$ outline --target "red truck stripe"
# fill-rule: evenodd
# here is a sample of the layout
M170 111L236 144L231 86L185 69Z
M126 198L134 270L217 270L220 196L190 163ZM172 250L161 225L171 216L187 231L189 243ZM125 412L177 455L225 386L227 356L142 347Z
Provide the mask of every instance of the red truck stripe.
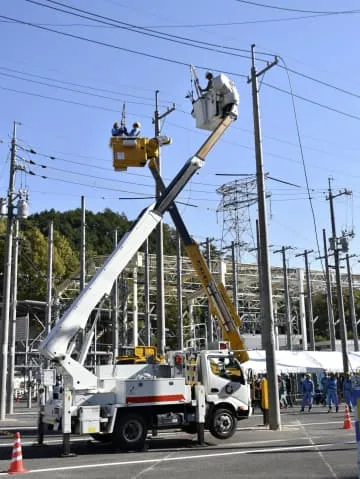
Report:
M150 396L145 396L127 397L126 399L126 403L129 404L138 403L159 402L183 401L186 398L182 394L176 394L172 395Z

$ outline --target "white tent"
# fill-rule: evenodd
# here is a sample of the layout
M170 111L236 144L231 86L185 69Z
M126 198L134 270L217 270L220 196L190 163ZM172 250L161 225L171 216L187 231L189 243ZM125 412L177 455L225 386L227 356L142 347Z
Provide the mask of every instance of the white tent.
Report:
M298 373L327 371L338 372L343 372L343 361L341 352L307 351L288 351L281 350L275 351L276 369L278 374L283 373ZM252 369L255 374L266 372L266 355L264 350L248 351L250 360L242 365L247 369ZM350 371L358 371L360 368L360 353L353 352L349 352L348 355Z

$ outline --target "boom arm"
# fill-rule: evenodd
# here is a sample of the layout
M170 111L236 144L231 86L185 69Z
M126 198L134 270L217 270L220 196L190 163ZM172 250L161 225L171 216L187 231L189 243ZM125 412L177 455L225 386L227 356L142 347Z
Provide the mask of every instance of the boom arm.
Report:
M168 186L164 188L163 193L157 202L142 212L132 227L123 237L113 252L102 267L97 272L60 319L39 347L40 352L50 359L58 361L65 371L71 376L74 388L80 390L97 389L97 377L76 360L72 358L68 350L71 340L79 331L84 330L90 314L93 309L105 295L110 293L113 283L160 221L163 215L197 170L202 167L205 161L205 157L235 118L230 115L224 118L203 144L194 156L188 160Z
M245 344L240 334L238 329L241 325L241 321L235 308L225 288L221 283L217 285L199 248L197 244L191 237L182 219L175 202L172 202L168 208L169 213L181 237L187 253L207 295L210 302L212 312L216 317L223 331L224 339L230 342L231 347L235 354L242 363L249 359ZM154 162L149 165L158 187L161 191L165 191L165 186L163 181ZM231 117L226 120L231 120Z

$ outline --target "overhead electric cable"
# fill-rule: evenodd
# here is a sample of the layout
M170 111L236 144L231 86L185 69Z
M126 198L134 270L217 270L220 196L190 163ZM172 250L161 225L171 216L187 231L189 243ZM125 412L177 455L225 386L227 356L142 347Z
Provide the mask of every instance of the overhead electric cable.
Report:
M189 63L177 60L171 59L161 56L143 52L118 46L113 44L91 39L77 35L48 28L40 26L30 22L5 16L0 14L0 18L10 19L17 23L29 26L38 29L46 31L70 38L81 40L86 42L95 44L130 53L166 62L183 66L189 67ZM207 67L195 65L193 65L197 68L203 70L211 70L211 67ZM247 76L243 74L233 74L239 77L247 78ZM224 71L222 72L226 74L230 72ZM229 54L227 52L218 52L222 53Z
M254 6L272 9L292 12L305 13L315 14L332 15L339 15L346 14L359 13L360 10L352 10L330 11L319 11L299 9L284 7L273 5L264 4L248 0L236 0L237 2L247 4Z
M215 52L226 54L228 53L219 49L231 50L233 55L238 57L248 59L250 54L242 55L234 52L238 51L248 52L248 50L235 48L207 42L199 40L195 40L152 30L147 28L129 24L87 11L66 5L50 0L44 0L59 5L64 6L69 10L64 10L60 8L44 4L34 0L24 0L26 2L78 17L112 26L139 34L156 38L183 45ZM96 18L92 18L85 15L90 15ZM74 13L74 11L81 12L83 13Z

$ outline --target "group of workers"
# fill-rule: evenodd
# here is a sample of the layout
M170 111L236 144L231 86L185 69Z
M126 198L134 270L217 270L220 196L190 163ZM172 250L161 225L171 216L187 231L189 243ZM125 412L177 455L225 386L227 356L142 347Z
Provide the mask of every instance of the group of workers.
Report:
M126 126L117 122L114 123L112 129L111 134L112 132L112 136L120 136L135 137L139 137L141 133L141 129L140 131L141 126L140 122L137 121L133 123L132 128L129 132L126 127Z
M338 412L339 408L339 394L342 394L345 402L349 408L349 411L352 412L353 403L352 394L352 384L351 377L347 372L342 379L341 384L338 384L338 377L331 371L328 375L325 370L320 382L322 391L322 397L321 401L324 405L328 404L328 413L332 412L332 406L335 405L335 411ZM307 406L310 413L313 405L313 401L315 393L315 387L310 374L306 374L304 381L302 382L301 391L303 395L300 412L304 412L305 407Z
M122 123L120 124L117 122L114 123L111 132L112 136L135 137L139 137L141 134L141 125L139 121L134 122L130 131L128 131L126 126ZM207 84L205 88L202 88L199 84L199 89L202 94L204 94L209 91L213 88L213 75L211 72L207 72L205 76L207 80Z

